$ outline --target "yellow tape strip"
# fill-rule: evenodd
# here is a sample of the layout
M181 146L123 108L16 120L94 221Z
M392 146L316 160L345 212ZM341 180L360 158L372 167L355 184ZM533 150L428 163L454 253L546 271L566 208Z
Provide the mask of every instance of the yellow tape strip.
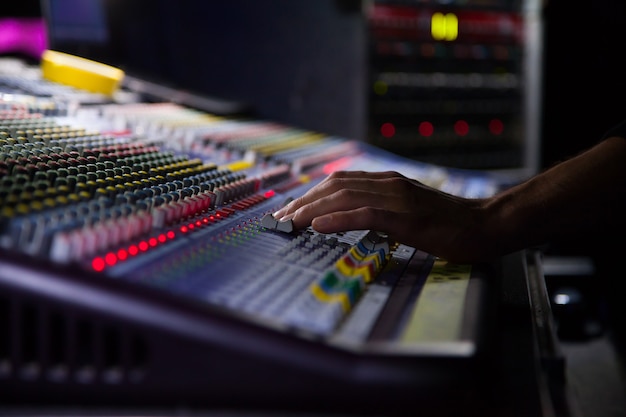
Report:
M265 155L272 155L282 151L299 147L321 140L324 136L320 134L303 133L305 134L296 135L274 143L260 145L254 148L254 150Z
M111 95L117 90L124 76L124 72L117 68L91 60L68 54L56 51L46 50L42 55L40 66L42 71L42 77L51 81L96 93Z
M244 170L250 168L254 166L253 162L242 160L238 160L240 161L235 161L228 164L224 166L224 168L229 169L233 172Z

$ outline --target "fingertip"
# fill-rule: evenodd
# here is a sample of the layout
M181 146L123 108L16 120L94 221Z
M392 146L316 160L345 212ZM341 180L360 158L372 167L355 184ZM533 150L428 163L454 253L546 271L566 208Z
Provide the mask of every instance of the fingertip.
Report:
M293 219L295 215L295 213L291 213L283 216L277 217L277 218L279 222L283 222L288 221Z
M326 215L314 218L311 222L311 227L318 232L327 233L329 227L332 223L332 216L330 215Z
M291 197L289 197L282 203L281 208L274 212L273 215L276 219L279 219L286 216L290 209L293 205L295 200ZM292 215L293 217L293 212Z
M272 214L275 219L280 219L285 216L287 210L285 207L276 211Z

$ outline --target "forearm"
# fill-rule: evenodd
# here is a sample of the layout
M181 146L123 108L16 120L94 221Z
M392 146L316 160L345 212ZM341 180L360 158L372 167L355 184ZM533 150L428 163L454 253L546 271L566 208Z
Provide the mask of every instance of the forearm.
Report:
M584 233L612 226L606 223L620 219L626 204L626 139L612 136L585 152L553 167L527 181L501 193L488 201L485 209L494 221L489 223L491 228L488 233L498 236L501 244L508 249L515 250L553 240Z

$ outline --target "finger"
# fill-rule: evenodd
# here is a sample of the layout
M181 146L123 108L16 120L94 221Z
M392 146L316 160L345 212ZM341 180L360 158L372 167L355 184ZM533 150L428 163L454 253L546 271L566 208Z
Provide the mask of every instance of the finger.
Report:
M393 192L393 188L389 187L380 181L387 181L392 178L399 179L407 179L403 176L394 171L380 172L348 171L337 171L328 176L321 182L312 188L303 195L293 200L288 205L274 213L274 217L279 219L292 214L297 210L302 207L329 196L343 189L356 190L365 190L382 194L387 194Z
M387 178L400 177L404 177L403 175L395 171L359 171L356 170L352 171L336 171L328 175L325 180L328 180L334 178L355 178L376 179Z
M423 226L429 223L423 219L415 219L411 213L395 212L373 207L362 207L352 210L329 213L313 219L311 225L314 230L321 233L336 233L354 230L375 230L387 234L390 242L402 243L438 256L456 255L450 252L448 243L452 237L446 232L446 228L433 230L426 227L425 234Z
M408 214L389 211L378 207L359 207L352 210L338 211L327 214L314 218L311 224L312 228L321 233L331 233L344 232L352 230L375 230L386 233L391 237L405 239L405 235L406 223Z
M335 212L348 211L373 204L378 199L376 195L369 192L350 189L340 189L327 196L318 198L296 209L291 215L295 228L303 228L310 224L314 218L327 214Z
M367 208L378 209L387 212L397 211L398 212L407 212L408 210L403 196L388 195L382 195L378 192L349 189L341 189L330 195L316 200L299 208L291 214L287 215L293 222L295 228L302 228L308 226L315 218L335 212L343 212L355 210L361 208Z

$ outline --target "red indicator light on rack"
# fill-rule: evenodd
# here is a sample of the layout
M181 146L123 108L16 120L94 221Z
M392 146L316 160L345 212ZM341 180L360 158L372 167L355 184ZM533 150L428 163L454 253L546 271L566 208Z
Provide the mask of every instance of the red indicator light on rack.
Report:
M466 136L469 132L469 125L466 121L462 120L458 120L454 125L454 130L457 135L462 136Z
M492 119L489 123L489 130L492 134L497 135L498 135L502 134L504 129L504 125L502 121L499 119Z
M424 121L419 124L418 130L421 136L428 137L432 136L434 132L434 127L432 123L430 122Z
M265 192L264 195L266 198L270 198L274 196L275 195L275 191L273 190L269 190Z
M149 244L145 241L141 241L140 243L139 241L138 247L140 251L144 251L148 250L149 246Z
M392 123L386 122L388 123L385 123L381 126L380 131L383 136L387 138L390 138L394 136L396 131L394 124Z

